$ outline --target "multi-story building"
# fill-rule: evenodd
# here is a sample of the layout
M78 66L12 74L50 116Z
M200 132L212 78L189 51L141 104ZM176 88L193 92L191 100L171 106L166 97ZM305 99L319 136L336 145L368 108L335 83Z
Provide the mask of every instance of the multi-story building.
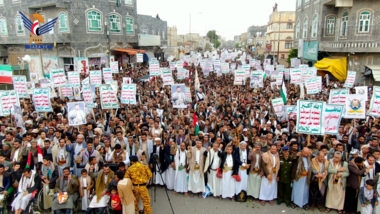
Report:
M347 69L353 71L357 72L356 82L361 82L363 81L372 82L374 77L370 74L380 74L380 65L380 54L380 1L376 0L297 0L296 21L294 47L299 49L299 56L306 62L310 61L314 62L328 56L343 57L347 57ZM312 57L308 54L303 53L316 51ZM315 50L309 51L309 46Z
M171 56L178 59L178 42L177 27L175 26L171 27L167 27L167 40L168 44L167 47L164 47L164 52L167 54L165 55Z
M144 34L141 29L143 25L156 27L149 34L155 35L165 40L166 34L166 23L158 19L152 17L148 18L137 15L136 0L125 0L121 1L111 0L83 0L79 1L57 0L35 0L31 1L21 0L0 0L0 45L6 49L10 65L17 65L19 57L26 55L42 57L45 65L45 57L53 57L58 58L57 63L57 67L68 69L73 69L73 57L88 57L89 67L99 67L108 63L108 56L114 56L115 60L119 60L125 63L130 62L130 56L139 51L133 50L138 48L142 44L138 33ZM42 35L42 44L54 44L53 49L43 50L25 49L25 45L30 45L31 38L31 34L24 26L23 20L19 12L31 14L40 14L44 20L40 20L40 26L56 18L58 18L53 30L47 33ZM37 66L30 65L31 72L47 73L42 66Z
M289 53L293 45L294 28L295 18L295 11L277 11L277 6L270 16L269 21L267 25L266 36L266 43L271 45L271 49L268 54L272 55L280 64L284 64Z

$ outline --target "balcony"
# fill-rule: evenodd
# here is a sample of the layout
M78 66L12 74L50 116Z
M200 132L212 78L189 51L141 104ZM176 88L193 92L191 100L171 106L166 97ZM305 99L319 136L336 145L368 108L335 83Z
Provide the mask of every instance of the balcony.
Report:
M370 25L367 29L366 27L366 32L360 32L358 24L352 26L348 26L346 30L341 29L337 32L331 35L327 34L328 30L325 28L321 28L321 36L320 51L341 52L375 52L373 51L380 52L380 25Z

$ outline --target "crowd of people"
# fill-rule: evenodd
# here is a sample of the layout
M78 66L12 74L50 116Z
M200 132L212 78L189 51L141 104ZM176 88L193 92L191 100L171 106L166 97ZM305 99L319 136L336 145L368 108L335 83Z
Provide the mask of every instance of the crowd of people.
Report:
M43 188L43 208L50 208L58 214L71 212L81 202L77 209L89 213L102 213L109 205L115 213L152 213L147 187L162 186L185 197L211 197L227 199L258 201L262 206L285 203L287 207L319 210L327 213L331 210L336 210L340 213L380 213L378 206L378 179L380 170L379 119L368 116L364 119L342 119L338 135L305 135L296 132L296 119L280 120L271 106L271 99L280 97L280 89L270 87L270 76L263 80L263 88L252 88L248 85L234 85L233 68L230 74L217 75L212 72L205 76L200 66L185 63L185 68L189 70L190 79L177 80L175 70L173 76L175 83L183 83L190 87L193 102L181 109L173 108L170 86L164 86L161 78L146 82L136 80L150 73L148 65L139 63L133 67L127 66L119 73L113 76L120 86L123 77L131 77L137 87L137 105L120 104L120 108L112 110L102 110L98 89L95 98L96 107L86 114L86 125L69 126L67 104L71 100L59 97L51 99L53 112L43 113L35 111L32 99L21 100L23 126L18 126L12 116L0 117L0 136L1 140L0 163L0 188L4 201L9 201L15 213L19 214L26 210L32 198ZM322 93L313 95L303 94L300 86L285 82L288 93L286 105L295 105L299 99L328 101L329 91L344 86L340 81L323 82ZM196 70L199 78L200 90L194 88ZM246 62L226 60L238 67ZM161 62L159 67L169 67L169 62ZM368 86L370 98L372 93L372 85ZM198 122L194 124L195 114Z

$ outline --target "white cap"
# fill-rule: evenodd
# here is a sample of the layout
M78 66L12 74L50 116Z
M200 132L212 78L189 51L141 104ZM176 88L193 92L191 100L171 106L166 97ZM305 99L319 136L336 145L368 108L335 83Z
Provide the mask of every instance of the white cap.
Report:
M244 127L243 132L248 131L248 130L249 129L245 128Z
M161 141L161 139L160 138L156 138L153 140L157 141Z

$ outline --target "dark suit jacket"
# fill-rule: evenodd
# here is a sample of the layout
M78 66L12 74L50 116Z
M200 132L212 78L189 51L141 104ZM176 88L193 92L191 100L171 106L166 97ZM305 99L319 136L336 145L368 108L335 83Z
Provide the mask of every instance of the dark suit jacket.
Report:
M360 170L355 164L353 159L352 161L348 163L349 175L349 176L347 179L347 186L352 187L350 188L357 189L357 191L360 187L359 178L363 176L365 172L366 168L364 167Z
M223 170L226 160L227 156L227 153L225 152L220 152L219 150L218 155L221 158L220 169ZM237 175L238 173L239 166L232 154L233 164L233 171L232 175Z
M9 187L10 189L11 183L11 178L12 177L3 175L3 183L4 191L8 191Z
M160 146L159 153L159 161L161 164L160 169L162 174L167 168L167 164L165 162L165 147L163 150ZM156 154L157 149L157 145L153 145L153 151L151 155L150 156L150 160L149 158L150 164L153 164L153 154ZM156 172L156 168L157 167L153 166L152 172ZM170 154L170 149L169 152Z
M366 199L364 193L364 188L366 187L361 187L360 190L359 196L360 202L361 204L365 204L366 203ZM378 202L378 201L377 197L373 196L372 200L370 202L374 208L376 202ZM375 189L371 190L374 191L374 195L376 195L377 191Z
M235 162L237 165L237 170L241 165L242 167L243 162L240 159L240 147L238 147L234 150L233 155L233 157ZM249 151L248 146L245 151L246 153L247 161L246 159L246 164L250 164L251 161L249 159ZM248 168L246 171L247 175L249 172ZM234 165L235 167L235 164Z

